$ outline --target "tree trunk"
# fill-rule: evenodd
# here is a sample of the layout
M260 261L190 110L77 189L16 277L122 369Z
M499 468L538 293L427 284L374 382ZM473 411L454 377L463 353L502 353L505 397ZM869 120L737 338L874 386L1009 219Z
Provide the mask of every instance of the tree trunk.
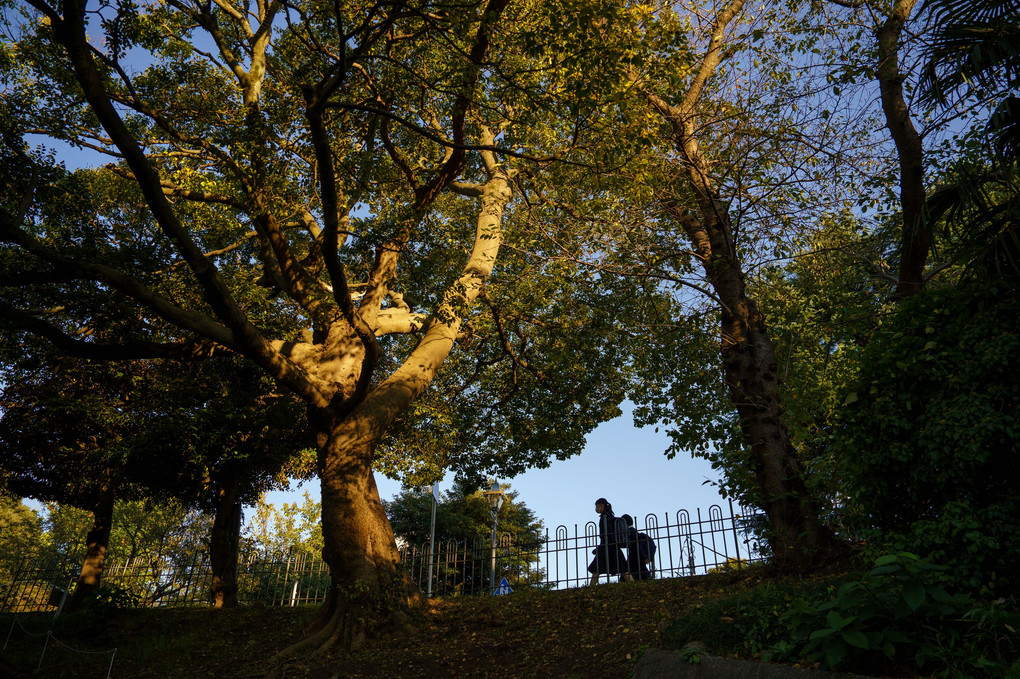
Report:
M115 495L111 487L104 487L99 493L93 509L93 524L86 537L86 553L82 568L78 577L74 593L70 600L68 608L72 610L80 608L88 597L98 588L101 582L112 527L113 511Z
M239 482L236 474L230 474L216 490L214 522L210 534L210 564L212 573L211 594L212 601L215 608L233 608L239 605L237 589L238 548L241 520L241 504L236 500Z
M923 274L930 246L931 236L925 223L926 195L924 180L924 155L921 137L913 125L904 96L903 84L905 77L899 69L898 53L900 36L917 0L896 0L890 15L884 23L876 29L879 57L876 73L880 88L881 101L888 128L896 148L900 175L900 199L902 214L902 228L899 252L900 260L896 297L903 300L923 290L924 280Z
M733 299L725 303L721 315L722 338L721 347L726 382L731 399L736 407L745 443L750 449L754 473L770 523L769 543L778 564L801 567L826 556L835 543L829 531L818 519L818 508L804 481L801 465L783 420L784 410L780 401L778 368L763 316L754 301L745 295L741 275L738 289L734 290ZM722 299L729 298L716 287Z
M319 652L356 649L370 633L374 637L410 633L410 607L421 602L421 594L409 575L401 569L394 534L382 506L372 472L375 448L391 423L426 389L453 348L463 322L463 315L481 292L496 260L503 239L502 214L512 194L509 177L492 152L482 151L481 155L490 179L483 185L460 185L460 190L481 200L472 250L460 276L446 291L416 346L400 366L359 401L364 366L354 368L365 354L364 345L359 346L352 322L345 331L335 324L333 344L345 347L344 360L322 362L313 369L330 378L347 400L334 398L335 405L309 406L309 421L316 433L317 463L320 480L324 560L330 568L331 586L326 601L309 627L309 636L280 653L280 658L309 650ZM482 143L493 143L493 132L483 127ZM365 315L374 323L379 312Z
M370 414L360 408L338 420L321 411L314 413L318 436L318 469L321 482L322 527L324 544L323 557L330 570L331 586L326 600L309 627L307 637L284 651L283 656L309 650L323 652L336 647L346 650L357 649L369 634L375 638L409 634L412 628L409 623L412 606L421 602L421 594L411 578L400 566L394 534L383 508L371 469L371 460L381 433Z
M839 544L818 518L817 506L804 481L801 466L783 420L784 411L779 394L780 381L772 343L763 316L754 300L747 295L745 279L732 238L732 229L723 202L707 191L709 187L702 183L699 195L700 219L682 213L678 205L669 208L681 224L692 243L721 305L721 351L725 378L731 400L736 408L744 440L750 449L754 475L770 525L768 540L776 561L780 566L805 567L828 555Z

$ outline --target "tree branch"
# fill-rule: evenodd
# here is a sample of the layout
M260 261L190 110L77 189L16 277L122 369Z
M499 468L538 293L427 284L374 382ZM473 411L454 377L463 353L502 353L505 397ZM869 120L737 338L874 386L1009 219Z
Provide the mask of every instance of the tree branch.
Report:
M100 343L79 339L66 333L56 326L22 310L0 303L0 309L6 326L22 330L46 340L63 353L69 356L93 360L108 361L160 358L183 360L236 354L227 347L209 340L193 339L169 343L148 342Z

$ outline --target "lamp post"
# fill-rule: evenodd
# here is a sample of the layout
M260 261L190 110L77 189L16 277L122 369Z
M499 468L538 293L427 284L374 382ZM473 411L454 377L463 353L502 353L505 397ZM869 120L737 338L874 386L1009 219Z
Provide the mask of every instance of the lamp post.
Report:
M427 590L427 597L431 598L432 594L434 555L435 530L436 522L436 511L440 496L437 484L432 484L431 524L429 556L429 570Z
M491 560L490 583L490 590L495 592L496 582L496 551L497 529L497 515L499 510L504 503L505 497L498 483L494 477L489 477L488 481L490 485L489 490L483 493L486 497L489 504L493 522L491 542Z

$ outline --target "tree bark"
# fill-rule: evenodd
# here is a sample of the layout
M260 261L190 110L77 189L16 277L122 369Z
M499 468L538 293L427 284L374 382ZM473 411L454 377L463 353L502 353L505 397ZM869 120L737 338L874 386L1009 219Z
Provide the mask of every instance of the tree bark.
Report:
M369 635L374 638L404 635L411 632L410 619L411 609L423 600L411 577L401 568L393 531L382 505L371 468L374 450L383 432L370 412L360 407L340 420L321 410L311 412L313 424L318 430L318 464L321 487L323 558L329 567L331 584L326 600L309 626L305 638L283 652L283 656L309 651L324 652L334 648L357 649Z
M211 598L215 608L233 608L239 605L237 586L238 549L241 521L241 506L237 499L239 481L236 474L230 474L216 491L214 522L210 534L210 563L212 575Z
M93 524L86 537L86 553L82 568L77 579L74 593L70 600L68 608L72 610L80 608L89 596L98 589L101 582L112 526L114 501L115 495L112 488L107 486L100 490L93 509Z

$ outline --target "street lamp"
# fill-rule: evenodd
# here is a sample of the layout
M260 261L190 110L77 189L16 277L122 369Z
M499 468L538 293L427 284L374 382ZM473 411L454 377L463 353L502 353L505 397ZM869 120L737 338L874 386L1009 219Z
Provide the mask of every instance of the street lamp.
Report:
M432 593L434 554L435 531L436 523L436 511L440 498L438 484L432 484L431 520L430 544L429 553L429 570L427 592L427 597L431 598Z
M488 501L493 522L491 542L491 560L490 583L490 590L495 592L496 582L496 551L497 529L497 516L498 512L505 500L505 496L499 485L494 477L489 477L488 482L490 485L489 490L483 493Z

